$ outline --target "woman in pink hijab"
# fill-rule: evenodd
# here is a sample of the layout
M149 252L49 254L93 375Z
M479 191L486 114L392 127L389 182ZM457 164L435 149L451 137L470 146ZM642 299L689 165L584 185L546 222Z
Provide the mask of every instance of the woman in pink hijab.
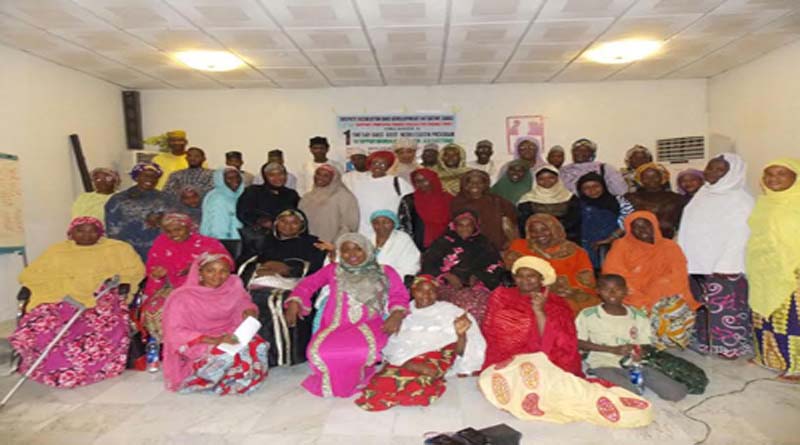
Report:
M268 344L257 335L234 356L216 347L222 343L235 344L239 341L232 334L246 317L257 317L257 310L238 276L230 274L234 264L227 254L206 254L197 258L192 264L186 283L173 291L166 303L163 316L164 342L164 357L163 368L165 384L168 390L184 393L195 392L210 392L222 395L231 393L246 394L258 388L267 377L268 369L267 354Z

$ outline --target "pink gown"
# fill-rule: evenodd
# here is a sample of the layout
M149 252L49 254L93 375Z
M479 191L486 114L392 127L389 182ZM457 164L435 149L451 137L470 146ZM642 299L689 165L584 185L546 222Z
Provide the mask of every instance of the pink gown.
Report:
M313 394L324 397L350 397L358 391L360 386L368 382L374 372L374 365L381 360L381 352L389 338L381 331L384 316L394 310L400 308L407 310L410 298L401 278L390 266L383 266L389 285L386 308L383 313L374 313L352 301L347 294L338 292L335 275L337 264L331 264L302 280L295 288L287 303L296 297L300 299L304 315L309 315L312 306L311 297L326 284L330 287L330 294L324 306L319 329L312 337L306 353L312 373L301 385Z

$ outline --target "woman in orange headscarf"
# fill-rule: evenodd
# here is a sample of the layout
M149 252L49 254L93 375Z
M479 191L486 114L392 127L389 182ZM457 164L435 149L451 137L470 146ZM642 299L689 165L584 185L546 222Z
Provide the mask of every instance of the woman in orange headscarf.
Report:
M656 216L650 211L635 211L625 218L625 236L614 242L603 266L603 274L617 274L623 276L626 280L629 293L624 302L629 305L649 311L657 346L675 346L685 348L689 343L695 316L694 312L700 305L694 298L690 290L688 278L687 261L680 247L673 241L662 236Z
M601 303L595 291L595 278L592 264L587 253L584 249L567 239L564 228L557 218L549 214L541 213L530 216L526 222L525 229L526 238L514 240L505 256L506 264L512 264L517 257L529 255L547 260L555 269L557 276L557 281L549 288L553 293L564 298L576 316L582 309Z

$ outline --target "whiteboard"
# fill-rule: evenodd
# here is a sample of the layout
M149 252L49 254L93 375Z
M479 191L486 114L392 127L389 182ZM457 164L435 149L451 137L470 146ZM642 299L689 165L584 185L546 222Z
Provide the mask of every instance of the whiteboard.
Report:
M22 192L18 156L0 153L0 253L22 252L24 248L24 230L22 208Z

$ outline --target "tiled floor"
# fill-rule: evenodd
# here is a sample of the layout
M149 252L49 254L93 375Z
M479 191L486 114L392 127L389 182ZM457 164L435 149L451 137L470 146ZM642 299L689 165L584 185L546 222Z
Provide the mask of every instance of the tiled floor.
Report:
M222 398L202 395L176 395L163 390L160 376L128 371L121 377L76 390L54 390L32 382L26 383L7 407L0 411L0 444L114 444L152 444L365 445L420 445L425 433L457 430L467 426L482 427L505 422L523 433L523 444L612 444L616 445L669 444L693 444L704 438L705 428L684 416L681 411L710 396L741 389L747 380L774 377L772 373L741 361L731 362L685 353L686 357L706 368L712 383L704 396L692 396L677 404L654 400L657 411L656 420L646 428L635 430L610 430L583 423L563 425L520 421L490 406L478 392L475 379L452 380L444 397L429 408L397 408L381 413L363 412L349 400L322 400L308 394L297 385L307 373L305 366L273 370L265 386L251 396ZM800 444L800 386L772 381L757 381L742 392L710 400L690 413L708 423L713 430L706 444ZM17 381L15 377L0 377L0 391L3 395Z

